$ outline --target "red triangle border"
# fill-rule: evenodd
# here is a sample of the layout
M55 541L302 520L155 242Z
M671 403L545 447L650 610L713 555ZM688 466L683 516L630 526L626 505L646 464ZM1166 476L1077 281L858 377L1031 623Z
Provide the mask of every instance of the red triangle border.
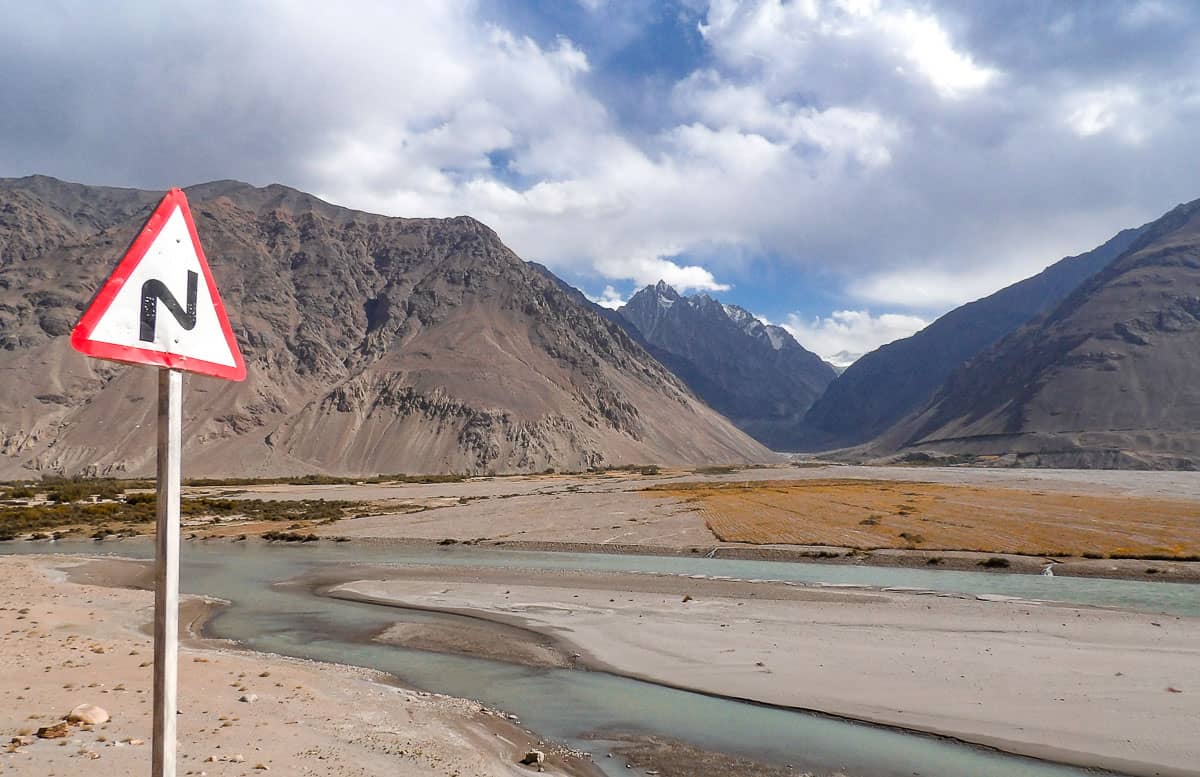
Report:
M198 236L185 194L181 189L172 188L163 198L132 242L119 263L98 291L72 331L70 341L74 349L88 356L125 363L140 364L191 372L241 382L246 376L246 368ZM91 334L110 307L126 281L142 260L177 206L181 211L198 258L219 323L235 363L231 366L159 351L91 340Z

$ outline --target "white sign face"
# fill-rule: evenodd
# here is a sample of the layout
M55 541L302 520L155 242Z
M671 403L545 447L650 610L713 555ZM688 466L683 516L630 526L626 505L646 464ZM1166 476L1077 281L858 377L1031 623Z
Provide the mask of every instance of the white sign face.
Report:
M129 347L171 353L231 367L235 365L234 357L221 329L206 283L201 282L203 273L180 209L175 208L142 260L126 280L109 307L91 332L90 340Z
M236 380L244 378L245 368L201 248L182 190L172 190L162 201L111 277L107 280L72 334L72 344L80 351L92 356L190 371Z

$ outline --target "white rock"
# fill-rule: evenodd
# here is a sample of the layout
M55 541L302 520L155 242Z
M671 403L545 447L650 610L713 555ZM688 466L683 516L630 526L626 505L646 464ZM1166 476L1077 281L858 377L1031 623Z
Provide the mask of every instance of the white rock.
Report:
M68 722L95 725L106 723L110 720L110 715L105 709L91 704L81 704L74 708L69 714L67 718Z

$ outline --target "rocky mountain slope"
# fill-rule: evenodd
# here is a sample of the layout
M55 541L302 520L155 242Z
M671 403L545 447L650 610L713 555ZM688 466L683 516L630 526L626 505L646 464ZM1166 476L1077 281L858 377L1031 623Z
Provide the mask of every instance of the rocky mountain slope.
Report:
M886 433L879 443L882 448L1001 457L1002 461L1044 466L1196 468L1200 458L1200 201L1180 206L1145 228L1121 256L1081 285L1048 313L1031 321L955 372L925 409Z
M292 473L505 472L637 463L687 464L765 460L771 454L701 402L618 327L578 303L508 250L489 228L469 218L403 220L349 211L281 186L256 187L224 180L187 189L200 235L247 362L249 377L242 385L189 376L185 390L185 466L188 476L257 475ZM145 474L153 471L154 371L91 360L71 351L66 337L89 298L115 264L160 193L82 186L34 176L0 181L0 477L22 477L34 472Z
M953 372L1001 338L1062 300L1083 282L1110 263L1129 247L1145 227L1124 230L1092 251L1063 259L1035 275L976 301L954 309L915 335L882 346L847 367L805 416L806 450L852 446L873 439L908 415L922 408Z
M851 364L813 405L805 419L807 450L847 447L871 440L926 404L953 371L1031 319L1056 305L1088 278L1100 271L1130 246L1146 226L1125 230L1092 251L1060 260L1037 275L947 313L920 332L877 349Z
M683 297L663 281L639 291L618 311L621 317L636 329L653 355L682 379L693 392L748 434L775 450L795 450L801 446L804 436L800 428L805 412L836 376L833 368L799 345L785 329L765 324L741 307L723 304L705 294Z

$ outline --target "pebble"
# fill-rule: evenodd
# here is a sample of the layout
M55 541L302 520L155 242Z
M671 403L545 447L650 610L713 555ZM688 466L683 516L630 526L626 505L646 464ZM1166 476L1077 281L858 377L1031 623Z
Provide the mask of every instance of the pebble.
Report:
M63 738L69 735L69 726L67 722L63 721L62 722L49 726L39 728L36 733L37 737L43 739Z

